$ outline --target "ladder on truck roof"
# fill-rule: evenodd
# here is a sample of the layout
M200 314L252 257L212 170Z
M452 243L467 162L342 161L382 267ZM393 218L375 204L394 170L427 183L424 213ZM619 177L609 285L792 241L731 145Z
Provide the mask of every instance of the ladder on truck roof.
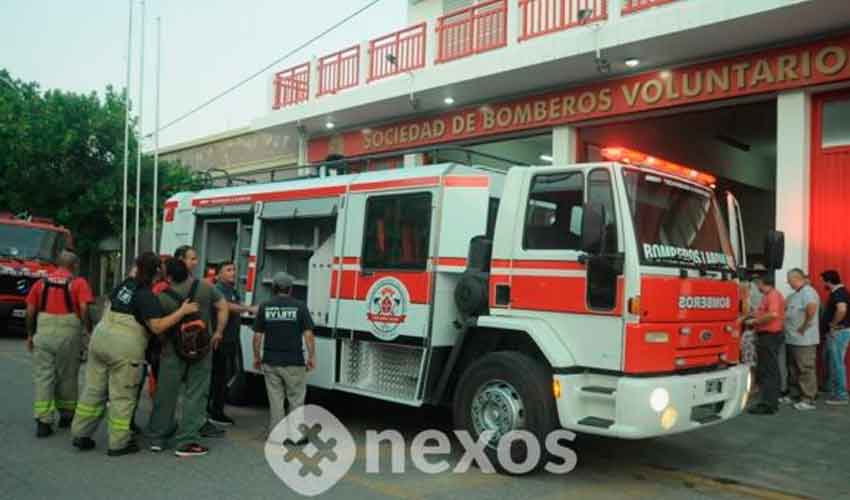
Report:
M360 173L351 171L352 164L389 159L412 154L429 154L432 160L429 165L444 163L460 163L486 171L504 173L510 166L532 166L529 163L498 155L478 151L470 148L457 146L433 146L348 158L338 155L331 155L324 161L297 167L299 169L310 169L315 172L311 175L274 179L275 173L294 169L290 166L284 167L272 167L249 172L248 175L258 175L269 174L269 181L260 182L242 177L234 177L225 170L218 168L211 168L195 173L197 180L202 183L202 190L214 188L216 180L225 179L226 185L217 187L231 187L241 184L262 184L272 182L286 182L328 176L332 171L337 175ZM488 167L473 163L473 156L489 160L494 160L506 164L506 168ZM457 159L440 160L439 153L453 153L464 153L465 164ZM216 177L214 173L221 174Z

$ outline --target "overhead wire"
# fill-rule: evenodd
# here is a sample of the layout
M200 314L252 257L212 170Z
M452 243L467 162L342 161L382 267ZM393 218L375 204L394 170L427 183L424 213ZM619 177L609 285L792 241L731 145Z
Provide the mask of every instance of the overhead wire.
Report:
M295 54L352 20L378 3L383 0L372 0L367 4L347 16L308 40L302 43L279 58L273 61L259 70L240 80L226 89L191 109L159 128L160 132L178 123L201 110L244 85ZM155 130L143 136L145 137L152 136L157 130Z

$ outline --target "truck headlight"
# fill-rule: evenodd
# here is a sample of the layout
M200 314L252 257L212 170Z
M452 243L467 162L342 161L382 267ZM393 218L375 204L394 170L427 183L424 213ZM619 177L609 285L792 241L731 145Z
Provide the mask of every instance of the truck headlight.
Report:
M663 411L669 404L670 400L670 396L668 391L664 388L657 388L652 391L649 401L651 407L655 412L659 413Z

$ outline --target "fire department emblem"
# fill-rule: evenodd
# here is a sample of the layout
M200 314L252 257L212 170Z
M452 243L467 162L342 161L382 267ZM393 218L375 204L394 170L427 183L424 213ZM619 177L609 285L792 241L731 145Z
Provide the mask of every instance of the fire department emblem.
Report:
M398 328L407 318L407 308L409 301L407 290L401 282L394 278L386 278L376 282L371 288L368 294L368 307L367 318L371 322L374 335L383 340L393 340L399 335Z

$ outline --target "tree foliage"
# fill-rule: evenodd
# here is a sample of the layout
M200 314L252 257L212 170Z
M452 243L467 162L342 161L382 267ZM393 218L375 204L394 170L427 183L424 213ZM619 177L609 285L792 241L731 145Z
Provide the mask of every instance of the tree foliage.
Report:
M0 69L0 209L17 213L23 211L52 218L72 231L79 251L91 252L102 239L121 234L122 212L125 108L124 93L108 85L103 93L82 94L57 90L42 90L37 83L14 80L6 70ZM182 165L159 161L159 208L167 197L178 191L193 190L199 187L188 169ZM153 158L143 155L140 211L145 225L150 224L152 205ZM128 229L134 226L137 142L132 132L129 143L128 208Z

